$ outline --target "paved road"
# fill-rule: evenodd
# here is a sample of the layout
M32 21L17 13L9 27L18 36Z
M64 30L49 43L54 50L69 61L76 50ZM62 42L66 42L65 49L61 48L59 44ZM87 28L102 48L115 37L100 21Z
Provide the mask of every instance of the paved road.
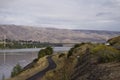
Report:
M51 58L51 56L48 56L47 59L48 59L48 63L49 63L48 67L38 73L27 79L25 80L41 80L41 79L45 74L46 72L55 68L56 68L56 64L55 63Z

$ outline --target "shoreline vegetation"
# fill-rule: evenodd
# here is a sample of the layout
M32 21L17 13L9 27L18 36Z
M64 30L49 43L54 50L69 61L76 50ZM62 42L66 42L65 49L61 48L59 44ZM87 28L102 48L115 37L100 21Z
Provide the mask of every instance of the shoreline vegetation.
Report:
M7 39L3 40L0 40L0 49L16 49L29 48L40 48L50 46L58 47L62 47L64 45L61 43L52 43L46 42L34 41L28 40L30 41L18 40L14 40Z
M23 79L21 80L25 80L34 75L42 70L43 70L49 65L47 60L46 57L50 55L51 55L52 60L55 62L57 67L54 69L47 72L46 73L42 78L42 80L78 80L119 80L120 72L120 66L119 68L120 62L120 36L113 38L109 40L104 44L98 43L94 44L89 42L90 43L82 43L74 45L69 51L64 53L58 54L53 54L52 55L52 51L50 52L49 51L53 49L50 48L39 51L38 56L38 58L34 60L35 64L32 64L33 67L32 68L28 68L24 71L22 72L18 75L8 80L20 80L22 79L18 79L21 77ZM42 64L38 62L44 61L43 62L47 64L43 66L39 66L42 65ZM39 69L38 68L36 72L35 70L37 67L40 67ZM109 42L109 46L108 44ZM31 71L31 75L30 73ZM29 77L28 75L29 73Z

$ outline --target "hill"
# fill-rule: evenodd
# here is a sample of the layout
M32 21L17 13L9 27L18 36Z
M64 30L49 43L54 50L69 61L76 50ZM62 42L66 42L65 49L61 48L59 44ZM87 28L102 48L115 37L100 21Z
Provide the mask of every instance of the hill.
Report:
M48 72L47 73L42 79L43 80L75 80L119 80L120 74L120 66L119 68L120 62L120 51L110 46L107 46L102 44L98 44L84 43L85 44L80 44L71 48L71 49L68 54L65 54L61 56L61 54L59 54L55 56L53 56L53 60L56 62L57 66L57 68ZM72 56L67 57L69 53Z
M61 29L51 28L35 27L25 26L9 25L0 25L0 39L3 39L3 36L6 35L7 39L18 40L30 40L43 42L58 43L75 43L84 42L82 41L87 42L105 42L106 40L107 39L120 35L120 32L110 31L104 31L88 30L75 30Z
M109 45L111 45L116 48L119 49L120 49L120 36L113 38L108 40L107 42L111 44Z
M100 44L84 43L79 43L81 44L77 44L73 47L67 52L59 54L56 54L52 55L52 59L56 65L56 67L54 69L47 71L43 77L39 77L41 78L41 80L76 80L119 80L120 74L120 50L119 50L114 47L110 45L108 46L104 44L98 43ZM41 58L36 62L33 64L34 60L31 64L32 67L28 68L21 73L17 76L16 76L12 78L7 80L21 80L22 77L22 80L32 80L28 78L35 76L34 75L44 71L45 68L43 67L50 65L46 59L46 57L42 57L44 58ZM42 66L38 66L40 65L43 60L45 64ZM109 40L116 39L117 38L113 38ZM38 75L37 75L38 77L40 76ZM39 67L41 68L38 68Z

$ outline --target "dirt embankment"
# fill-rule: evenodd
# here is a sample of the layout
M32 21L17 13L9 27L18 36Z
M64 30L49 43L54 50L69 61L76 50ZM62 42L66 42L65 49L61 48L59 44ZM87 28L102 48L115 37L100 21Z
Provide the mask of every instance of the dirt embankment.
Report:
M115 62L103 63L99 63L94 61L93 58L88 51L83 55L83 56L81 60L79 61L75 67L75 68L73 75L72 73L71 80L120 80L120 62Z

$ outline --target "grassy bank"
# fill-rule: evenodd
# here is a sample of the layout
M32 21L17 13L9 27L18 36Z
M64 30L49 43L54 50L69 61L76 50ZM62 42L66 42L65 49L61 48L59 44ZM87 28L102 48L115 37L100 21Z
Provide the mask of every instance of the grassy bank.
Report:
M48 66L48 62L46 57L48 56L46 56L44 57L39 59L36 64L33 65L33 67L24 71L17 76L10 79L6 79L9 80L25 80L30 77L39 72L46 68Z

